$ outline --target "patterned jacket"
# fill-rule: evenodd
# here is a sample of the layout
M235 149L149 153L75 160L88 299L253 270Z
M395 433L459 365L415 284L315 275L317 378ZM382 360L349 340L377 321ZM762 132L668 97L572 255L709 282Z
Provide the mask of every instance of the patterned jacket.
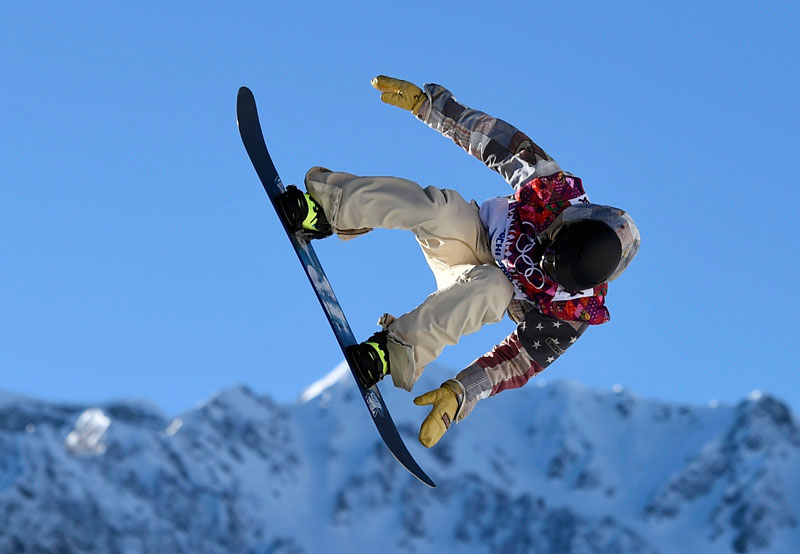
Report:
M536 268L524 254L537 235L559 217L563 219L589 217L603 220L615 230L623 246L623 258L611 279L616 278L636 254L640 236L631 218L621 210L589 203L580 179L562 171L558 164L526 135L506 122L459 104L446 88L428 83L424 88L428 97L416 116L501 175L514 188L514 194L508 197L507 223L503 236L502 254L496 262L511 281L517 293L508 310L509 316L519 325L510 335L490 351L476 360L451 380L462 392L456 421L462 420L471 412L478 401L508 389L520 387L551 364L592 325L605 323L610 317L605 302L607 283L576 294L569 293Z

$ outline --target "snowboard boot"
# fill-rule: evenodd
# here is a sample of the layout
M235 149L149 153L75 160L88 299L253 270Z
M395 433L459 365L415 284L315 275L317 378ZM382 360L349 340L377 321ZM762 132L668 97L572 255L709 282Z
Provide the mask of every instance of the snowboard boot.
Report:
M284 220L292 232L299 232L305 239L319 239L329 237L332 233L332 229L319 203L307 193L303 193L295 185L289 185L284 193L277 198L278 207Z
M366 388L371 388L390 373L387 339L388 332L384 330L374 334L365 342L347 347L346 351L351 364L360 382Z

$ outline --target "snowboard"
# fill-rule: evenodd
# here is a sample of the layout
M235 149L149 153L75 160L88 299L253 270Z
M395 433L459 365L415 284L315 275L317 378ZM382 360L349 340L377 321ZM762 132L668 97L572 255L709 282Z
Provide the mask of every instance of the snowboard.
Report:
M263 137L254 96L247 87L241 87L238 92L237 101L237 121L240 135L250 159L263 186L305 271L349 365L359 391L378 432L386 446L396 460L421 482L431 487L436 486L414 459L405 445L391 417L388 409L377 386L365 389L356 376L346 354L345 349L356 341L342 309L333 291L320 262L311 244L301 236L290 231L280 214L276 199L285 189L269 154Z

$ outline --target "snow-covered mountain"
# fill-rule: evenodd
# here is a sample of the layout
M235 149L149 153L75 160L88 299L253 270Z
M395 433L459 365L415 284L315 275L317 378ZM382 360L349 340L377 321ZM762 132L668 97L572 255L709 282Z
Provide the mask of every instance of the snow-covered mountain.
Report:
M682 406L641 399L623 390L602 392L568 382L536 383L482 402L466 421L452 428L438 446L427 451L416 442L418 426L428 410L413 405L409 394L384 386L384 395L412 453L439 486L428 490L396 463L382 445L345 367L340 367L305 392L297 404L281 405L244 387L224 391L190 412L172 420L147 403L119 402L96 406L54 404L0 393L0 553L270 553L403 552L580 554L800 553L800 435L797 419L780 399L757 393L733 406ZM435 387L451 373L431 368L417 388Z

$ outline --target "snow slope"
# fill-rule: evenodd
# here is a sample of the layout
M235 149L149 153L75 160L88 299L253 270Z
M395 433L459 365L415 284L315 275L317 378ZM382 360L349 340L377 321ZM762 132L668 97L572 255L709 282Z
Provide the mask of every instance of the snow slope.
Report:
M800 553L800 436L797 419L778 398L757 393L733 406L681 406L638 398L625 391L602 392L568 382L537 382L482 402L465 422L453 427L438 446L427 451L416 442L418 426L428 409L414 406L408 393L383 386L384 395L412 453L439 486L434 491L415 481L384 449L345 367L339 367L304 392L297 404L281 405L244 387L223 391L192 411L171 419L144 402L118 402L97 406L56 404L0 393L0 547L1 553L274 553L399 552L597 554L626 553ZM452 373L432 367L417 386L420 392L436 386Z

